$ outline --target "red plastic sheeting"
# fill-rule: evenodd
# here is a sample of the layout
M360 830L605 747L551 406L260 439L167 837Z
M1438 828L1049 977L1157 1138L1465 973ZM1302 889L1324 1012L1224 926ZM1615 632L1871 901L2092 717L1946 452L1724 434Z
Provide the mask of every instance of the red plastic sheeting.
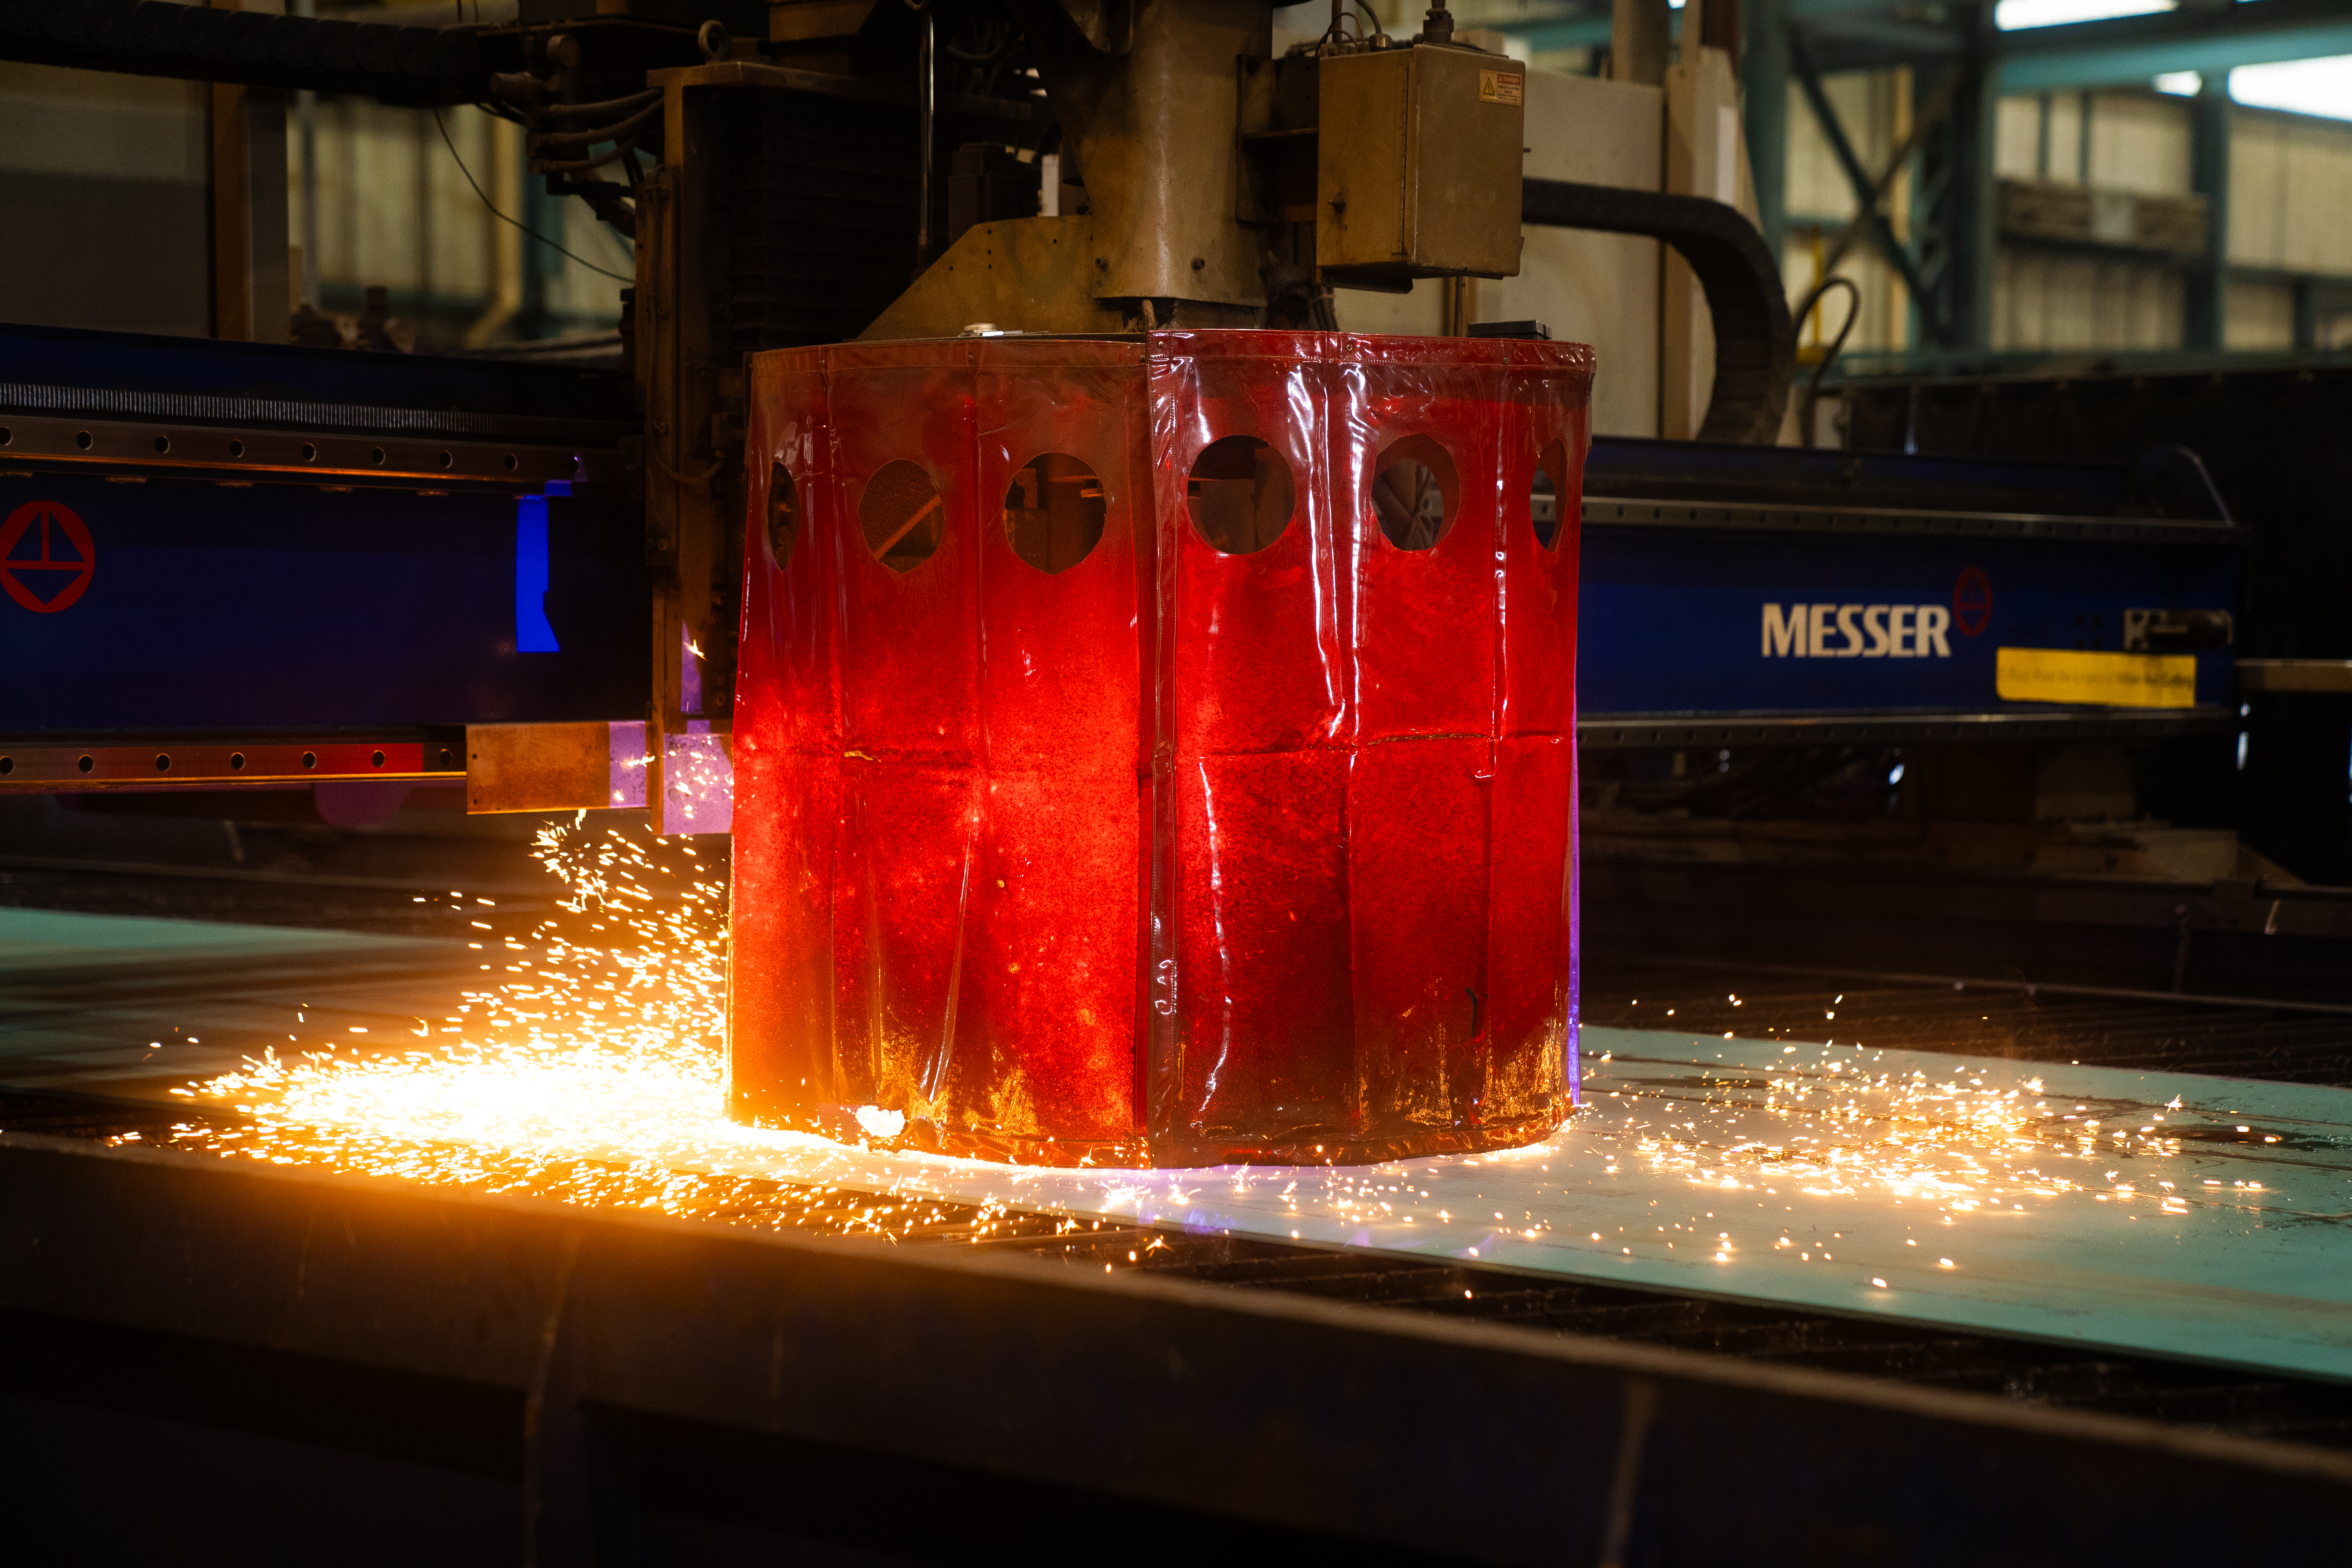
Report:
M1576 1095L1573 727L1577 521L1593 361L1582 345L1224 331L1122 340L956 340L774 351L752 361L751 521L737 708L730 1110L740 1119L992 1158L1059 1163L1346 1163L1526 1143L1558 1126ZM1251 553L1222 553L1193 521L1218 496L1279 495L1279 479L1192 485L1195 458L1234 435L1263 439L1287 465L1297 503L1277 538ZM1098 480L1103 532L1076 563L1050 573L1016 552L1008 500L1034 506L1050 453L1077 458ZM1444 528L1432 549L1391 543L1373 504L1383 456L1409 438L1444 499ZM898 513L939 541L928 560L877 559L859 515ZM1529 513L1538 466L1554 481L1562 521L1547 549ZM902 458L919 464L940 498L936 518L906 488Z

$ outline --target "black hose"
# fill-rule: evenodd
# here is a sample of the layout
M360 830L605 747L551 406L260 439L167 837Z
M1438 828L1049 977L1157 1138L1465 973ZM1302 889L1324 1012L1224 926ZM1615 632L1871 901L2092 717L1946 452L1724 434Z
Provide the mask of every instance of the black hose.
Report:
M584 149L604 142L630 139L662 112L662 105L656 102L614 124L578 131L539 133L533 137L534 148Z
M1754 224L1730 205L1690 195L1532 178L1523 180L1522 219L1528 224L1645 236L1664 240L1687 263L1702 287L1715 333L1715 378L1699 440L1769 444L1779 439L1792 386L1794 335L1779 261Z
M635 150L635 142L625 142L604 153L589 159L560 162L534 161L531 168L536 174L576 174L600 168L625 158Z
M1807 317L1822 303L1832 289L1843 288L1850 299L1849 312L1820 363L1814 367L1807 387L1803 405L1803 427L1800 433L1801 447L1813 446L1815 413L1822 380L1858 321L1863 304L1858 286L1848 276L1833 275L1820 281L1804 298L1792 317L1792 333L1801 333Z
M536 110L542 118L568 122L596 119L614 113L634 110L662 97L662 89L656 88L617 99L585 104L549 104Z

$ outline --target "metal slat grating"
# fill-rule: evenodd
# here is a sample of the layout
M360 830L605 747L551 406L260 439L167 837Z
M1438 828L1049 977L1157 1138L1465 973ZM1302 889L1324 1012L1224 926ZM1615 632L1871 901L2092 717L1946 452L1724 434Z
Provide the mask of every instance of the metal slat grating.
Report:
M740 1179L699 1178L719 1200L693 1206L716 1223L872 1238L877 1245L975 1246L1086 1269L1135 1270L1239 1290L1273 1290L1338 1302L1433 1313L1543 1334L1571 1334L1997 1396L2031 1405L2131 1415L2218 1432L2352 1450L2352 1391L2331 1384L1825 1313L1531 1277L1480 1265L1430 1261L1077 1217ZM0 1089L0 1129L102 1142L131 1132L163 1147L194 1112L71 1093ZM551 1166L543 1195L563 1195L583 1173ZM608 1189L605 1202L631 1203L629 1191Z

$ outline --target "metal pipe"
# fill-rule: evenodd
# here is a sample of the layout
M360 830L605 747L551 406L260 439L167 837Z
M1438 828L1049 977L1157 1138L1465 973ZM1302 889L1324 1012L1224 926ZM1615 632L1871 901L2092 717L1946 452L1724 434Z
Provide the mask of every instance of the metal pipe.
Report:
M320 268L319 244L317 140L317 94L304 89L296 94L299 152L301 210L301 274L299 282L301 305L319 310Z
M465 335L465 346L475 349L494 341L520 313L524 301L522 235L515 225L509 223L491 225L492 297L488 309L469 326ZM524 151L521 129L509 121L493 118L489 120L492 150L489 195L492 210L502 214L520 206Z
M935 19L928 4L919 14L920 22L917 91L919 149L919 205L916 245L918 271L929 265L932 247L931 217L934 171L935 50Z
M297 280L300 304L316 311L320 305L317 163L317 93L305 88L295 94L299 148L301 210L301 275ZM317 0L294 0L289 10L301 18L315 18Z
M1700 439L1770 444L1780 427L1793 377L1795 334L1777 262L1755 226L1733 206L1702 197L1537 179L1523 181L1522 218L1526 224L1648 236L1672 246L1696 275L1705 293L1716 339L1714 387L1700 433Z

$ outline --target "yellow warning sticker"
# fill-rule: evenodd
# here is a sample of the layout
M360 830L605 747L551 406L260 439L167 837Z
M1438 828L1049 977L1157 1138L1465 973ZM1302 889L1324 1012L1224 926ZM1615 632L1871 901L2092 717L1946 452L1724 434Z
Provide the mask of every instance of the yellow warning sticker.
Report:
M2133 654L2039 648L2001 647L1997 650L1996 691L2003 700L2152 708L2187 708L2194 706L2196 661L2193 656Z
M1479 74L1479 95L1482 101L1510 105L1523 104L1524 74L1483 68Z

